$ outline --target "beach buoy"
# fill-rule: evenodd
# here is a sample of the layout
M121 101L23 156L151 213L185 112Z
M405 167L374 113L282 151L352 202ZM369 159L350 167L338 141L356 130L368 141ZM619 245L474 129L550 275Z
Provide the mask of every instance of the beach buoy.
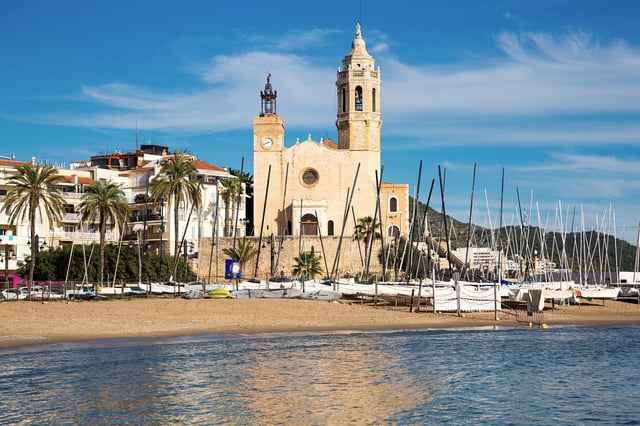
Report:
M532 325L532 322L529 322L528 325L530 327L532 327L533 323Z
M548 325L546 323L542 323L540 327L544 329L548 328Z

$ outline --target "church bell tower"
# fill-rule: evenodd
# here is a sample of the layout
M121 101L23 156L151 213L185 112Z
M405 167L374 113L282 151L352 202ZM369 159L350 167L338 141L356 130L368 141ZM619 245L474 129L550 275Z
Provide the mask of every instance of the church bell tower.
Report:
M367 51L366 46L361 34L359 22L356 26L356 33L349 53L342 61L342 69L338 70L336 83L337 89L338 112L336 124L338 132L338 144L340 149L346 149L354 151L369 151L380 152L380 130L382 123L380 117L380 71L375 69L375 61Z
M281 117L277 115L276 110L277 91L274 90L270 81L271 75L269 73L264 90L260 92L261 102L261 108L260 115L254 118L254 152L277 152L282 150L284 146L284 123Z

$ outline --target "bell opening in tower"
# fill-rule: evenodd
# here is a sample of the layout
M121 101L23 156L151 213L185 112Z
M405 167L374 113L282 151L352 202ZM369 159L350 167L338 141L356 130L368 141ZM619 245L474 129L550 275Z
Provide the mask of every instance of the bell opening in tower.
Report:
M363 107L362 102L363 102L362 95L362 88L361 86L357 86L355 90L355 107L356 111L362 111Z

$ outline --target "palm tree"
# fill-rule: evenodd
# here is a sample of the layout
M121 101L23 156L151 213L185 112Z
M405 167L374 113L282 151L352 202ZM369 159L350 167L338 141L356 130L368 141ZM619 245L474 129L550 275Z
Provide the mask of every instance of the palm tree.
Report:
M173 208L174 224L174 251L175 263L179 254L180 239L179 230L179 210L182 206L186 208L191 203L193 210L198 208L202 205L201 182L196 180L197 170L194 159L184 153L175 151L173 157L162 160L160 164L160 172L151 182L150 187L152 196L156 201L165 198Z
M376 227L374 220L371 216L367 216L358 219L354 232L354 239L360 241L364 241L365 247L365 255L363 261L363 268L368 267L369 258L371 254L369 251L372 246L372 240L381 238L381 234L375 231L374 227ZM368 271L363 270L363 272L368 273Z
M232 248L227 248L223 249L223 253L231 258L239 264L240 268L240 275L242 276L243 265L247 263L257 255L258 249L254 246L252 242L245 237L244 237Z
M236 178L228 178L222 182L221 194L223 198L225 207L225 215L224 236L229 237L233 235L234 217L234 211L237 210L239 197L242 193L242 188L240 180Z
M373 238L380 238L380 232L374 232L373 227L374 225L372 216L368 216L357 219L358 224L355 226L354 235L354 239L364 241L368 245L373 234Z
M293 272L292 270L294 276L300 276L304 279L314 278L318 274L322 273L321 261L321 257L316 255L314 252L302 252L299 257L294 257L294 261L296 262L293 266Z
M116 226L120 227L123 226L130 214L129 206L124 193L117 183L111 181L107 182L101 181L95 181L86 188L78 205L78 209L82 216L83 223L94 223L97 219L97 226L99 233L100 261L99 278L99 284L103 286L104 268L105 261L104 259L105 239L106 231Z
M247 218L245 235L251 235L253 232L253 226L252 222L254 205L253 207L253 186L254 182L252 174L231 168L229 168L229 173L237 177L240 181L241 188L246 195L245 202L245 217Z
M33 279L36 253L38 249L38 243L36 236L36 217L39 212L42 221L43 213L49 224L60 224L65 203L55 184L63 179L55 168L49 165L41 166L39 163L36 167L28 162L17 167L15 171L6 183L12 187L7 193L3 207L4 212L10 217L10 226L15 225L18 220L23 220L28 217L30 228L29 235L31 243L31 256L28 285L31 290Z

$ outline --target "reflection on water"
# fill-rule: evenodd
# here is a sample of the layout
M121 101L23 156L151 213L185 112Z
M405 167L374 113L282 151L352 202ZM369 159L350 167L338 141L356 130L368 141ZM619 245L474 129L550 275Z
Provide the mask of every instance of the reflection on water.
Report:
M403 410L413 410L429 398L429 383L418 383L395 354L378 344L378 340L370 335L325 338L314 344L301 345L294 341L287 341L284 351L288 356L272 357L275 352L284 342L274 341L252 354L244 383L244 396L256 417L271 422L287 424L369 424Z
M278 334L258 336L209 336L154 340L120 340L47 346L1 351L0 386L0 424L240 424L255 425L278 424L484 424L616 423L637 424L640 414L636 399L640 392L640 373L633 366L640 355L640 326L551 328L547 330L511 329L464 331L443 330L340 334Z

